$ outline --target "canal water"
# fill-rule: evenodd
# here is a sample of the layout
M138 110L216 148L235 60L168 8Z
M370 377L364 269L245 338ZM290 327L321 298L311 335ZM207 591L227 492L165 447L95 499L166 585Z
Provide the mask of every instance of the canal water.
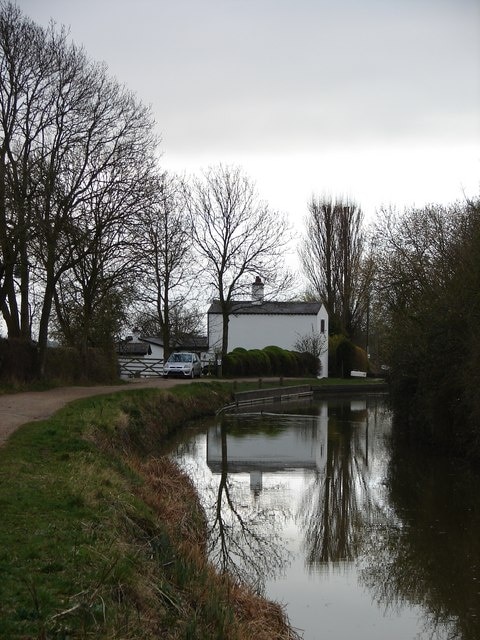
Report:
M308 401L294 405L267 405L241 413L224 415L186 431L172 455L191 476L197 488L208 518L211 560L269 598L283 603L291 623L306 640L454 640L480 640L480 475L467 464L394 443L392 436L392 418L384 397L371 395L363 397L333 397L318 403Z

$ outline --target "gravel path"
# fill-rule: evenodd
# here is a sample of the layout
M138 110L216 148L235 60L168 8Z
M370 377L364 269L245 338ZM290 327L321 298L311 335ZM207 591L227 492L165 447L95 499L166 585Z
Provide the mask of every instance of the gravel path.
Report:
M112 393L137 388L167 388L180 384L191 383L193 380L172 380L160 378L134 379L126 384L107 386L83 387L63 387L47 391L37 392L30 392L0 395L0 446L5 443L11 433L21 425L28 422L46 419L70 402L82 398Z

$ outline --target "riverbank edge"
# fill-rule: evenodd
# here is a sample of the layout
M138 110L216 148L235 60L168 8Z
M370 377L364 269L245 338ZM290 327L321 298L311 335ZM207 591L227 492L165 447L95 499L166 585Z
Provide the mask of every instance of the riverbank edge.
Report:
M209 415L232 398L232 385L221 383L198 383L165 390L153 389L133 390L76 401L47 420L22 426L0 451L0 501L4 515L0 529L0 569L4 577L0 591L0 636L51 639L83 637L88 633L100 638L172 638L293 639L299 636L290 628L282 608L259 597L210 566L205 555L206 524L196 491L189 479L165 458L155 456L159 439L165 439L192 419Z
M279 403L292 401L310 397L316 399L329 395L342 394L346 392L353 394L359 393L363 394L368 393L388 393L388 384L380 380L374 380L367 383L350 383L329 385L323 384L304 384L298 385L292 384L280 386L268 387L263 387L242 391L233 391L234 402L226 407L222 407L222 411L233 408L269 402Z

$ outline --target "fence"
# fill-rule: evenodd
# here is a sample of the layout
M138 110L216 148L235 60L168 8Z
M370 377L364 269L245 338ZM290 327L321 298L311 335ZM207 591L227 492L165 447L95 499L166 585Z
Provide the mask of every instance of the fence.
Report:
M163 375L164 361L163 359L146 358L144 357L133 358L119 357L118 359L120 370L120 378L143 377L158 377Z

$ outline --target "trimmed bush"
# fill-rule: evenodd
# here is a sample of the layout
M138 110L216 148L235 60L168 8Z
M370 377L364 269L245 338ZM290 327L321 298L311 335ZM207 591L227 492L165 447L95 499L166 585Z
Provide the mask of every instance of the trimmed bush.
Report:
M264 351L257 349L252 349L247 352L248 362L249 360L249 371L251 375L267 375L271 373L271 365L270 360L268 356Z
M272 373L279 375L288 375L288 365L289 363L288 358L286 355L286 351L276 346L271 345L264 348L264 351L269 355L272 366Z
M236 347L231 353L234 358L234 368L238 375L249 375L249 370L248 353L246 349L240 347Z
M223 374L230 376L248 375L255 376L266 376L270 375L287 376L317 376L319 364L317 358L311 354L285 350L275 346L270 346L261 350L257 349L248 350L237 348L225 356L223 360Z
M241 366L237 354L232 352L225 355L222 359L222 371L223 375L242 375L244 371L240 372Z
M293 352L289 351L285 351L285 358L288 363L287 368L288 366L288 370L291 372L289 375L297 376L299 373L298 362Z

